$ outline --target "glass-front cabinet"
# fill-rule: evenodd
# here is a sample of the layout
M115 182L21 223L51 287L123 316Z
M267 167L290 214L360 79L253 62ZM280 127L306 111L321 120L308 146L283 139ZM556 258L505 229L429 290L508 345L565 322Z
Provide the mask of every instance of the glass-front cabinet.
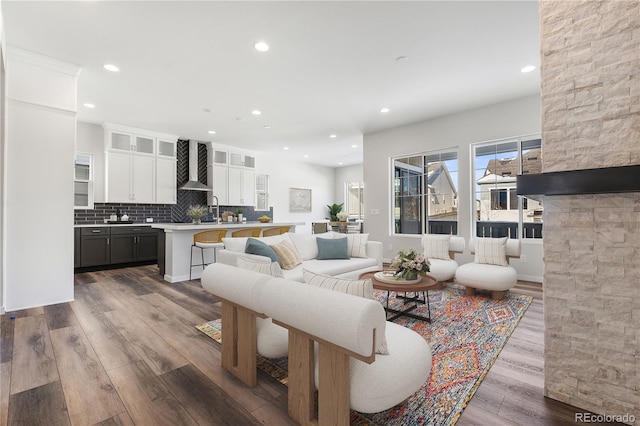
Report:
M75 158L74 175L74 208L79 209L92 209L94 204L92 186L92 156L88 154L77 153Z

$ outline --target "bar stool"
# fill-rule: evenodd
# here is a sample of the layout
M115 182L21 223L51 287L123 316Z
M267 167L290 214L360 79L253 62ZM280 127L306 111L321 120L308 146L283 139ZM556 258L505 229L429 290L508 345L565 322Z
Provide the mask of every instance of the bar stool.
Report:
M213 252L214 264L216 261L216 249L224 246L221 239L227 235L227 229L216 229L214 230L207 230L196 233L192 236L194 241L191 247L190 260L190 281L192 277L192 268L195 266L202 266L203 268L208 265L204 260L204 249L213 248ZM199 248L201 251L202 264L193 264L193 247Z
M232 231L231 236L234 237L247 237L260 238L261 228L257 227L255 228L249 228L241 229L234 231Z
M279 226L281 227L277 227L267 228L263 230L262 235L266 237L267 236L271 236L285 234L283 233L289 232L290 228L290 226Z

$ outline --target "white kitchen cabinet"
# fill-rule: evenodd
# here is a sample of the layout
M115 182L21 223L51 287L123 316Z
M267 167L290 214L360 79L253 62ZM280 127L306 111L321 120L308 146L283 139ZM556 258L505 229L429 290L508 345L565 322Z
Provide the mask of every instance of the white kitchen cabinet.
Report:
M171 204L175 203L177 187L176 176L176 152L177 136L169 135L142 129L138 129L111 123L105 123L105 202L139 203L150 204L154 203Z
M150 156L134 155L130 153L108 152L106 155L106 166L107 174L106 179L107 185L105 193L106 193L107 202L138 203L154 203L155 158Z
M212 168L212 189L211 196L215 195L218 199L220 205L224 205L229 204L229 168L225 166L219 166L214 164Z
M255 171L242 168L229 167L229 186L229 192L228 197L230 205L240 205L255 206Z
M176 160L171 158L162 158L158 157L156 165L156 202L164 204L176 204L176 191L177 187L176 174Z
M229 154L229 165L232 166L245 167L243 168L255 169L255 156L243 153L230 151Z

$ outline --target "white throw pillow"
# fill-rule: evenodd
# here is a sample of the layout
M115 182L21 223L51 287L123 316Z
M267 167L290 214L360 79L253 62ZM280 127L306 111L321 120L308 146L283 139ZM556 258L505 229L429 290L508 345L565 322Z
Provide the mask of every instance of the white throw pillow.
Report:
M437 259L450 260L449 249L450 235L436 235L431 234L423 236L424 250L424 255L429 259Z
M280 266L277 262L266 263L264 262L260 262L245 258L241 257L237 257L237 267L273 276L282 278L283 276L282 270Z
M331 290L353 295L370 299L374 299L372 283L370 279L360 280L344 279L316 273L303 268L303 275L304 279L307 284ZM386 338L383 329L382 332L376 334L376 353L383 354L388 354Z
M362 234L347 234L348 243L348 247L349 257L362 258L367 258L366 250L366 246L369 234L367 232Z
M284 240L276 244L270 245L270 246L279 258L282 266L282 269L289 270L302 263L302 258L296 250L293 244L290 241Z
M245 248L248 237L226 237L221 239L225 249L230 251L237 252L245 252Z
M316 235L310 234L305 234L291 233L289 237L303 260L308 260L315 259L318 254L318 247L316 241Z
M501 266L509 266L506 256L506 245L508 237L498 238L486 238L476 237L474 242L475 244L475 263L496 265Z

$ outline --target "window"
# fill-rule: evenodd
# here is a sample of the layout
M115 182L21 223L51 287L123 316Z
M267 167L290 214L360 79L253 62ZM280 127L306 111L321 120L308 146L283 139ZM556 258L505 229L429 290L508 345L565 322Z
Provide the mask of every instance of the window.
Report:
M345 182L345 189L346 194L345 199L345 210L349 215L350 219L364 219L364 186L363 182Z
M256 186L255 184L256 192L256 205L254 210L257 211L269 210L268 189L268 175L256 174Z
M394 172L394 230L396 234L457 234L458 184L458 167L457 152L453 151L428 153L406 157L393 158Z
M74 170L74 208L79 209L93 209L92 172L92 156L87 154L76 154Z
M517 195L516 184L516 176L520 174L541 173L542 166L541 155L541 138L523 138L496 143L480 144L473 146L473 157L475 184L474 196L476 210L475 219L477 236L486 236L497 237L508 236L512 238L542 238L542 202Z

